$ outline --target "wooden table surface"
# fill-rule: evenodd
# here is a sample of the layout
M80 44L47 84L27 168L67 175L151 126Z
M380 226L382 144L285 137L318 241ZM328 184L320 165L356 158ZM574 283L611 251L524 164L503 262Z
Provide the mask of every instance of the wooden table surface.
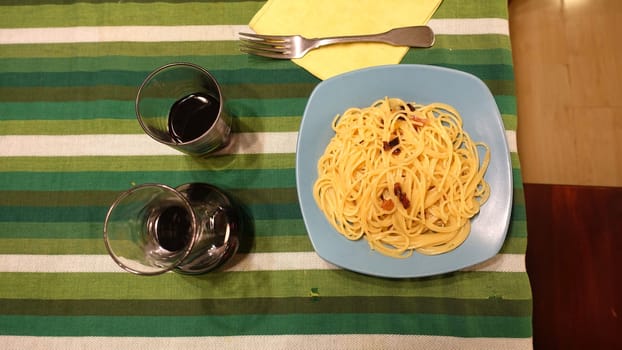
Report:
M525 193L528 228L528 243L526 259L527 269L532 286L534 307L533 314L533 325L534 349L622 349L622 259L622 187L604 187L536 184L525 184Z

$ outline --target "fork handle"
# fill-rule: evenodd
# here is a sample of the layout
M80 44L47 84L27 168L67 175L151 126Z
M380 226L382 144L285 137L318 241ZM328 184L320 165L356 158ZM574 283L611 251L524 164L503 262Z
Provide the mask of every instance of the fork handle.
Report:
M317 42L312 47L316 48L329 45L345 43L366 42L381 42L396 46L423 47L430 47L434 44L435 38L434 32L432 30L429 26L412 26L408 27L396 28L383 33L366 35L346 36L331 37L314 39Z

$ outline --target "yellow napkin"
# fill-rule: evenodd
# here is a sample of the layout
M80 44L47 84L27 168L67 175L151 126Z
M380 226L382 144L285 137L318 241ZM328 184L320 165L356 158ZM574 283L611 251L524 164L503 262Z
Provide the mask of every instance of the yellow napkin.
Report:
M426 24L442 0L394 0L390 1L374 0L268 0L252 19L249 25L254 31L260 34L290 35L299 34L309 38L342 35L370 34L383 32L396 27L400 27ZM408 47L399 47L378 43L355 43L323 47L312 51L302 58L291 60L323 80L348 71L371 66L399 63L408 50Z

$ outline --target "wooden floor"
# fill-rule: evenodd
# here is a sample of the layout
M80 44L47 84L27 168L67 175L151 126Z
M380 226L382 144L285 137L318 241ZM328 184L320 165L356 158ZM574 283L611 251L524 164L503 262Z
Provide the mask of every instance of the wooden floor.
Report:
M524 182L535 183L622 186L622 0L510 0L510 29L515 66L519 121L517 136Z
M622 226L622 187L607 187L537 184L525 184L525 194L529 234L526 263L533 294L533 340L534 350L622 349L622 275L619 270L622 265L622 237L619 233Z

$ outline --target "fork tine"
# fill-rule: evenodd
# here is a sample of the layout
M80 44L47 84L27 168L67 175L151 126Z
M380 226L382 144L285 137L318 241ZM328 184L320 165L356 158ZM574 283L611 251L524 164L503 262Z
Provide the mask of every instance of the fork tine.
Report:
M242 46L240 49L241 52L254 55L259 56L267 57L277 59L285 59L289 58L286 54L272 51L254 49Z
M290 57L291 50L291 44L287 37L279 36L252 34L254 33L244 33L240 32L240 51L246 53L261 56L280 59L285 59Z
M291 43L287 42L273 42L260 40L248 39L240 38L240 44L243 45L248 46L252 48L265 49L269 50L274 49L281 51L291 48Z
M253 38L249 40L255 39L271 41L288 41L289 37L290 36L272 35L263 35L252 33L238 32L239 36L242 37Z
M251 33L239 32L240 44L240 51L250 54L279 59L286 59L293 58L296 56L292 50L292 36L272 35L264 35Z
M276 54L286 55L290 52L289 48L277 47L262 45L248 45L244 43L240 44L240 50L244 49L245 50L253 52L257 51L258 52L272 52Z

